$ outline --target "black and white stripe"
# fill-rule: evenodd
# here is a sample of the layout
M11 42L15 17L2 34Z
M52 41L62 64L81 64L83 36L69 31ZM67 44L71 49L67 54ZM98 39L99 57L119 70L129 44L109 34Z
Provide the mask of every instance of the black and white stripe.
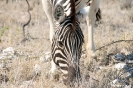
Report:
M57 65L61 68L61 72L62 71L64 75L63 76L64 82L65 84L69 84L75 80L75 78L78 79L80 78L79 64L79 60L81 56L82 45L84 41L84 37L81 29L78 22L76 20L76 30L73 30L72 24L73 26L71 18L67 17L69 18L67 18L59 25L57 30L55 31L55 35L53 36L52 45L52 58L56 65Z
M53 8L53 16L56 21L59 22L63 21L66 17L70 16L75 15L73 12L73 11L75 8L75 4L74 0L50 0L51 3Z
M65 84L69 84L75 80L76 79L80 79L79 58L80 60L81 55L82 45L84 41L84 37L78 22L76 16L79 15L79 14L84 7L88 7L91 5L91 1L93 0L49 0L51 5L49 8L47 8L44 7L44 11L45 9L47 10L45 11L48 18L50 22L48 22L52 25L50 30L54 30L54 32L51 39L52 39L52 48L51 50L52 54L52 58L55 64L59 66L64 75L63 78L64 78L64 82ZM46 2L48 1L43 1L43 4L48 6L50 4ZM50 12L49 14L49 9L50 7L52 10L51 12L52 12L53 18L52 18L51 14ZM58 21L58 25L53 22L52 23L54 17L54 20ZM96 18L100 18L99 13L97 13L96 16ZM53 24L55 24L54 26L56 26L56 29L54 29L53 27ZM94 13L93 17L95 15ZM46 3L48 4L45 4Z
M70 16L72 12L71 0L50 0L52 3L54 10L53 9L54 13L55 14L53 14L55 19L56 19L57 22L57 18L58 20L60 18L59 22L60 22L66 18L64 17ZM76 15L78 16L80 12L80 16L82 13L79 11L82 11L80 10L87 7L91 7L90 6L93 0L75 0L75 5ZM101 20L102 16L101 18L101 11L99 7L96 13L96 21L97 21ZM58 14L57 11L56 12L55 7L57 9L56 5L57 6L60 5L61 5L61 8L58 8Z

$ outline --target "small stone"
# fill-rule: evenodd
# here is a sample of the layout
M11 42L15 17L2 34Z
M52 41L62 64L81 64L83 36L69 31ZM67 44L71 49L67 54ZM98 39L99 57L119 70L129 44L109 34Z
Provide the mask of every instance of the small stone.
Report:
M114 84L116 84L120 82L120 79L116 79L111 82Z
M119 53L116 54L114 59L120 61L121 61L125 60L125 56L123 54Z
M15 53L15 49L13 47L9 47L3 50L3 54L8 55L14 55Z
M133 64L133 60L128 60L128 63Z
M125 79L127 79L131 78L131 73L130 72L127 72L123 73L121 77Z
M45 62L52 60L51 59L51 52L45 52L45 59L44 57L40 57L41 60Z
M127 54L127 63L133 63L133 54L129 54L128 56Z
M46 61L50 61L51 57L50 55L46 55L45 57Z
M6 57L7 56L1 55L0 54L0 59L5 59Z
M127 59L129 60L133 60L133 54L129 54L128 56L127 54Z
M129 68L128 71L128 73L129 71L132 76L133 74L133 68Z
M34 67L34 70L36 74L40 74L41 72L41 66L38 64L37 63Z
M46 62L46 60L42 55L40 58L41 63L42 62Z
M6 64L4 63L0 63L0 68L3 69L1 68L6 68Z
M119 70L127 68L127 67L126 63L117 63L119 64L115 64L115 68Z
M122 85L121 84L121 80L120 79L116 79L112 81L111 84L112 87L121 87Z
M9 47L3 50L1 56L0 54L0 59L12 59L16 57L15 54L15 49L11 47Z
M125 85L125 87L123 88L132 88L132 86L130 85Z

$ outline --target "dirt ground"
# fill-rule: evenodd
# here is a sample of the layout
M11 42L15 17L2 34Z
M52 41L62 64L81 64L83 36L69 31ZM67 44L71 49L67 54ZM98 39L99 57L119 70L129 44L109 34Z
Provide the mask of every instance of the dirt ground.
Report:
M57 75L54 80L49 79L48 74L50 67L50 59L47 60L47 53L50 52L50 46L51 48L49 37L49 24L46 16L43 10L41 0L28 0L30 4L31 22L25 27L26 37L29 39L25 43L21 43L23 36L22 26L28 21L27 5L25 0L1 0L0 3L0 55L2 55L4 49L9 47L13 47L15 51L14 55L15 57L11 59L8 58L4 59L0 59L0 88L68 88L61 82L61 77ZM113 60L113 58L117 53L121 53L127 56L133 53L133 3L127 3L121 0L101 0L100 6L102 13L102 20L95 27L94 40L96 47L96 52L95 52L97 56L93 63L86 67L83 64L86 54L83 50L83 54L80 63L81 72L83 81L79 87L80 88L126 88L125 85L133 85L133 72L128 80L123 78L119 75L125 70L117 70L119 71L113 69L114 64L118 63ZM125 81L121 81L124 86L116 87L112 87L110 83L114 80L119 78ZM85 42L87 39L87 27L86 23L82 23L81 25L85 38ZM132 64L127 64L131 69L133 66ZM86 42L83 46L83 49L84 51ZM99 68L102 67L102 70L98 70L97 67ZM46 58L43 62L41 58ZM7 67L2 67L4 63Z

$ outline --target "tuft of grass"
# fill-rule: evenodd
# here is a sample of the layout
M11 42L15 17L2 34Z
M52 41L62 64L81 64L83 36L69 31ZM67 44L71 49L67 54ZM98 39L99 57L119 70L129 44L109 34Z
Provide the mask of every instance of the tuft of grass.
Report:
M45 54L44 53L51 50L51 46L49 38L49 24L41 4L39 4L35 3L35 7L31 5L36 0L29 0L30 4L32 8L30 11L32 15L32 19L30 24L26 28L26 32L28 31L31 36L37 38L29 41L26 41L25 44L21 44L20 42L22 38L22 30L21 30L23 22L27 19L24 15L26 15L26 8L27 4L25 4L25 1L20 1L19 4L15 2L10 2L7 4L5 4L5 1L1 1L0 6L0 38L2 41L0 42L0 46L3 49L10 46L14 47L17 53L17 57L12 60L4 60L3 63L6 63L6 67L10 70L6 71L5 75L9 78L9 81L4 83L5 84L0 85L0 88L28 88L61 88L59 87L65 88L69 88L64 85L62 81L62 77L57 76L54 80L50 80L48 74L50 70L51 66L50 62L40 62L39 59L40 56L45 56ZM120 6L124 1L122 0L120 4L118 0L102 0L101 3L100 7L102 12L102 22L96 27L95 28L94 38L95 44L97 49L112 42L112 41L125 40L133 39L132 35L133 33L133 29L132 31L133 25L133 5L131 8L127 9L121 9ZM118 53L124 48L128 49L129 52L133 52L133 42L120 42L122 43L118 43L110 45L96 51L96 53L97 57L95 59L91 58L92 59L92 63L87 67L86 68L83 64L89 58L85 57L80 59L80 62L81 74L83 82L79 85L80 87L78 88L111 88L110 83L111 82L116 79L119 78L120 74L119 76L120 71L115 71L112 67L115 63L112 59L115 54ZM38 64L41 66L41 70L40 74L36 76L36 74L34 70L34 65L35 65ZM81 24L83 31L84 31L85 41L86 44L87 42L87 28L86 24ZM133 86L133 77L132 76L129 80ZM26 82L30 82L28 81L32 81L32 82L28 84L23 84ZM85 44L84 44L83 48L86 48ZM125 2L128 1L129 0L125 0ZM2 74L1 70L0 74ZM100 66L100 71L99 69Z
M121 0L121 6L120 4L121 9L130 9L132 6L132 0Z
M2 37L6 30L8 30L10 29L6 26L4 27L0 30L0 39Z
M128 15L129 19L133 24L133 7L131 11L129 11L130 13Z

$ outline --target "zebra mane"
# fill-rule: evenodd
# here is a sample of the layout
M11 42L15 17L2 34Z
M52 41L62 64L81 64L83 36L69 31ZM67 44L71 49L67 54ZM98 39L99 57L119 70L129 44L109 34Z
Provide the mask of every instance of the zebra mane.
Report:
M70 14L73 25L73 30L76 30L76 15L75 4L75 0L70 0L71 6L70 4L71 9L71 13Z

